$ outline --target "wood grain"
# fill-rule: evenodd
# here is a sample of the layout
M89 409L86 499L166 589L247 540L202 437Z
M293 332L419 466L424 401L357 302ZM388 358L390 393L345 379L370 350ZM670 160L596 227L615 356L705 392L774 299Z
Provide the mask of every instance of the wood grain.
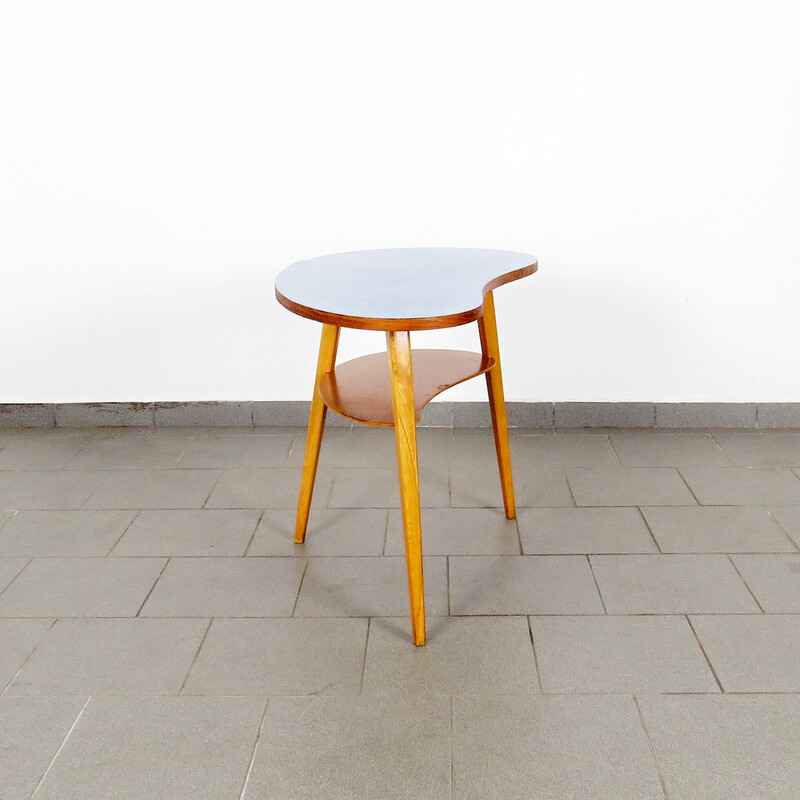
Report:
M494 365L486 374L487 385L495 445L506 517L511 520L516 517L512 471L505 405L493 294L489 293L485 298L483 315L478 322L483 355L494 360Z
M319 391L328 407L342 416L364 424L387 427L394 425L392 389L386 353L376 353L339 364L321 379ZM414 407L415 420L419 421L423 408L437 395L449 388L490 370L494 363L493 359L484 355L465 351L420 349L412 352Z
M305 538L317 467L327 408L319 391L320 383L324 375L334 368L340 331L337 326L324 324L322 331L316 373L301 480L295 531L295 542L302 543Z
M413 643L418 646L424 645L426 641L424 590L416 435L412 362L409 332L387 332L387 343L390 378L391 382L397 455L409 590Z

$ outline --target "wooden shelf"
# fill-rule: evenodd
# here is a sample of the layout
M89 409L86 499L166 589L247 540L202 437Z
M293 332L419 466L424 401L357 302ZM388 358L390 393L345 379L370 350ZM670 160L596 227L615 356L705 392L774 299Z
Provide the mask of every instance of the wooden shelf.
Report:
M334 370L325 374L320 381L319 392L326 405L332 410L345 417L365 424L379 426L393 426L393 411L387 353L383 352L358 358L335 366ZM434 397L449 388L486 372L494 366L494 360L477 353L452 350L412 350L415 420L419 421L422 410Z

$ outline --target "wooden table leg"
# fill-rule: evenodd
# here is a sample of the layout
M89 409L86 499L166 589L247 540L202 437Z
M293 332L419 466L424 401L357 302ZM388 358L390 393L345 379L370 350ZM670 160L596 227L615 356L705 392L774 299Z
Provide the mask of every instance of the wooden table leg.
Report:
M493 294L485 295L483 316L478 320L479 330L483 354L494 359L495 364L486 374L487 385L500 478L506 517L513 520L516 516L506 410L505 406Z
M426 641L423 568L421 540L421 528L414 400L410 337L409 332L387 332L387 345L392 392L393 410L406 555L410 601L413 642L418 646L424 645Z
M310 416L309 420L295 531L295 542L302 543L305 537L324 427L327 408L319 392L319 385L323 375L334 369L340 330L337 325L323 324Z

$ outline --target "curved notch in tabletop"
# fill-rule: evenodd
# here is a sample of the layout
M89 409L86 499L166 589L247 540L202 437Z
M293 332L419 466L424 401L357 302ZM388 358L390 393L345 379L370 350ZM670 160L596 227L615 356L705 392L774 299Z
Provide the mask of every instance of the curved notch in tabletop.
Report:
M378 426L393 426L392 399L387 354L383 352L354 359L336 366L333 371L325 374L320 383L320 394L328 407L343 416L362 423ZM422 410L436 395L457 384L488 371L495 363L493 359L467 351L421 349L412 351L412 363L414 386L415 419L419 421Z
M531 274L537 270L537 259L530 254L495 250L440 248L411 248L351 252L319 257L292 264L279 274L275 283L276 297L282 305L297 314L317 321L343 327L392 331L405 330L410 331L451 327L475 321L481 316L484 296L499 286Z

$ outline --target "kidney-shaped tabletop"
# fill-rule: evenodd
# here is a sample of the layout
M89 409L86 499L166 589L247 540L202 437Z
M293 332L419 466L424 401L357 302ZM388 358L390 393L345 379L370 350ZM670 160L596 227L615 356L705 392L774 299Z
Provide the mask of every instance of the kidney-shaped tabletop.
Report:
M342 327L391 331L409 331L453 327L474 321L481 317L485 295L498 286L531 274L537 270L537 259L529 254L497 250L442 248L409 248L360 251L323 256L294 263L279 274L275 283L276 297L283 306L297 314L317 321Z

